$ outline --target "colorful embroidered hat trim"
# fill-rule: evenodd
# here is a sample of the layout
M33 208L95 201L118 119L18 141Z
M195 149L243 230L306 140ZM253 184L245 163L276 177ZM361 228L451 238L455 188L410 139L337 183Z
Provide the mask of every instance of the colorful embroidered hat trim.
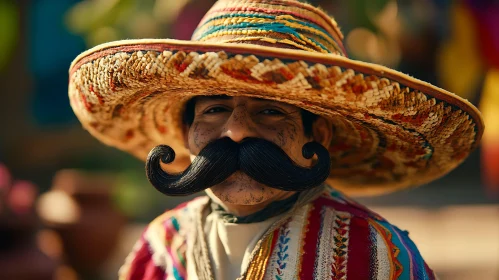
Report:
M330 36L309 41L301 39L312 37L300 28L292 28L302 36L291 36L275 31L255 35L255 40L245 36L241 26L236 26L240 35L229 38L225 35L208 39L204 22L216 22L208 16L201 23L197 33L204 41L182 41L165 39L120 41L102 45L85 52L75 59L70 69L69 95L72 108L83 125L90 133L103 142L145 159L150 149L159 144L169 144L177 153L176 161L169 169L181 171L190 161L188 152L184 147L181 129L184 104L194 96L211 95L247 96L275 100L295 105L330 119L333 124L334 137L328 148L332 159L331 175L328 181L331 185L349 194L371 195L423 184L445 175L462 162L478 144L484 129L480 113L473 105L449 92L383 66L352 60L342 55L340 44L330 39L336 37L329 31L336 28L332 19L329 27L321 22L320 28L327 31ZM219 0L212 10L229 9L245 3L257 6L264 2L256 0ZM297 0L265 1L279 6L284 12L288 6L296 8ZM276 33L300 46L295 46L278 40ZM226 16L227 20L237 23L236 16ZM316 41L327 48L328 53L319 45L312 45ZM236 43L224 43L216 40L229 40Z

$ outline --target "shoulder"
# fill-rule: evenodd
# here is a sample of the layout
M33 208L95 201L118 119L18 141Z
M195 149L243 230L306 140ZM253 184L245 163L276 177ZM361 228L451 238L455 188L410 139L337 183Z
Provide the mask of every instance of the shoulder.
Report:
M356 267L355 271L352 275L353 279L362 279L375 276L379 279L413 279L417 280L430 279L435 279L433 271L428 267L413 241L411 240L407 231L401 230L376 213L335 190L329 189L313 202L314 207L329 211L335 218L331 219L337 228L340 224L348 249L348 267Z
M179 231L181 226L189 226L195 218L196 214L200 212L204 206L208 203L209 199L205 196L201 196L187 202L185 202L172 209L165 212L161 215L156 218L148 225L147 230L151 231L160 228L167 230L174 230Z
M183 203L172 209L165 212L156 218L150 223L148 225L144 231L141 238L142 239L152 245L159 244L168 243L173 236L180 235L190 230L190 228L194 226L194 221L197 215L208 201L208 197L202 196L204 197L198 197L190 201Z
M162 279L175 270L174 274L180 274L184 268L182 263L172 259L169 252L184 252L187 232L192 231L196 214L200 212L203 207L208 201L208 197L199 197L182 204L173 209L167 211L148 224L141 236L126 259L124 265L120 268L119 275L119 280L138 279Z

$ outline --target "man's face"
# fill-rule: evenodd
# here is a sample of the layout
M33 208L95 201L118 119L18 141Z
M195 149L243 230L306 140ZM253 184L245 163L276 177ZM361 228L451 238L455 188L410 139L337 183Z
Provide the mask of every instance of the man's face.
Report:
M248 137L265 139L278 145L292 159L300 166L306 167L311 165L311 160L305 159L302 155L302 146L311 141L311 137L307 137L304 132L301 109L292 105L274 101L245 97L213 96L215 97L197 97L195 104L193 124L187 129L187 146L193 159L209 142L225 137L230 137L234 142L239 142ZM224 203L239 205L255 205L278 199L287 196L287 192L268 187L257 182L244 173L237 171L222 183L211 187L210 191Z

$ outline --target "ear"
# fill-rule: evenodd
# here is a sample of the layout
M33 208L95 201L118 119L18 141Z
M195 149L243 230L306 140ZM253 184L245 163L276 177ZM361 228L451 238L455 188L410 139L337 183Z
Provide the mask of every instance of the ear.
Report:
M190 126L186 124L185 124L183 125L182 126L182 134L183 138L184 146L188 151L189 149L189 145L188 138Z
M313 136L313 140L321 144L325 147L327 148L331 142L333 137L332 122L329 120L323 117L319 117L313 124L312 130Z

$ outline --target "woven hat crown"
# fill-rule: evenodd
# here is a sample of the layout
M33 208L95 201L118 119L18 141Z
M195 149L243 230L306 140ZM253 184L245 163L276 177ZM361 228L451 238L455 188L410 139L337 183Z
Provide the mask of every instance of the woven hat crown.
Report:
M350 194L375 194L423 184L444 175L461 163L479 143L484 128L480 113L473 105L449 92L386 67L354 60L347 58L342 43L343 37L334 19L318 8L295 0L219 0L201 21L191 41L164 39L125 40L101 45L83 53L71 64L69 94L72 108L85 128L104 143L117 147L144 159L153 147L165 143L175 149L176 159L169 167L180 172L190 163L190 154L185 146L182 117L186 102L195 96L212 95L244 96L272 100L294 105L331 120L334 137L327 146L333 162L328 183Z
M207 13L192 36L192 40L219 43L240 43L262 45L283 48L299 49L312 52L329 53L346 56L342 41L343 36L334 19L320 9L308 4L293 0L271 0L267 1L257 0L219 0Z

